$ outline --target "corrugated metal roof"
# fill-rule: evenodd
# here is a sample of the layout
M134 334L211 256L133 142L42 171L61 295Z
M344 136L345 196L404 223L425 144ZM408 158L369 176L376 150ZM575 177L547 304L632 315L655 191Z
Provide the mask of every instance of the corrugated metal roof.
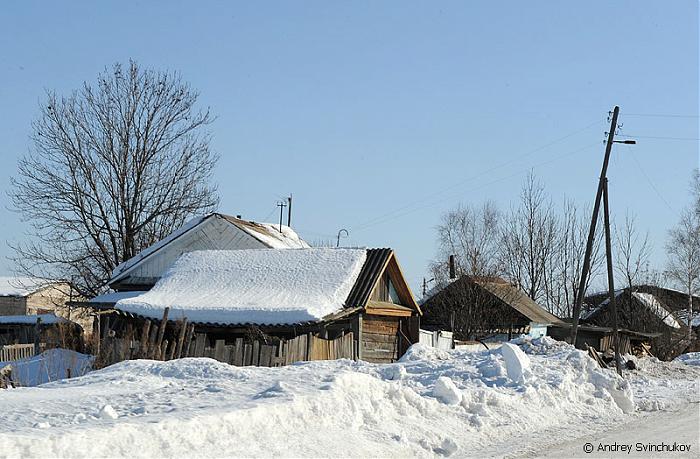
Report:
M380 249L367 249L367 257L361 271L345 303L345 307L364 307L369 299L372 291L382 273L384 268L393 252L391 248L382 248Z

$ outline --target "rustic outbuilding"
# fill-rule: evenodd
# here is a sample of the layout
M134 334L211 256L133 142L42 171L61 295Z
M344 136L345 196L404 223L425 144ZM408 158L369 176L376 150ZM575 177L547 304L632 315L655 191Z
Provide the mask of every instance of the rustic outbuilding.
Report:
M197 356L210 348L213 357L236 364L276 365L298 360L341 357L377 362L395 362L410 345L418 341L420 310L404 277L393 249L376 249L301 248L284 250L270 249L216 250L195 251L182 254L148 292L113 292L94 299L89 304L100 312L100 335L103 340L127 338L132 342L131 352L124 350L124 359L143 353L143 343L153 343L161 357ZM263 355L265 346L277 345L276 355Z
M674 290L648 285L642 285L618 290L615 293L618 316L618 327L631 330L651 336L651 344L656 356L663 359L671 359L688 349L697 338L695 332L691 333L694 339L688 340L689 333L687 319L688 296ZM611 327L613 322L608 293L604 292L586 297L587 311L581 318L585 323L603 327ZM693 297L693 308L695 314L700 308L700 299Z
M563 321L547 311L530 298L519 288L498 277L475 277L463 275L432 291L420 302L423 313L422 327L426 329L452 330L458 340L469 340L491 338L510 339L517 335L529 333L533 327L544 328L554 325L564 325Z

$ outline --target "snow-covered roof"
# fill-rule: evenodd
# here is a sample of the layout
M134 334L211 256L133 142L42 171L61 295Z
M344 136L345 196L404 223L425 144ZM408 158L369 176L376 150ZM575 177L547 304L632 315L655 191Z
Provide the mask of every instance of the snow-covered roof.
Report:
M306 242L302 240L296 232L287 226L267 223L260 223L239 219L228 215L213 213L205 216L195 217L166 237L143 250L135 256L119 264L113 271L110 283L119 278L153 254L162 249L180 237L196 228L208 219L218 217L222 218L229 223L242 230L268 247L276 249L301 248L306 248L310 247Z
M123 299L132 298L140 295L144 293L143 291L124 291L122 292L109 292L95 297L89 300L90 303L115 303Z
M53 283L52 281L46 279L30 277L0 277L0 297L25 297Z
M193 322L207 322L231 325L248 323L263 324L293 324L318 320L343 308L367 257L367 249L308 248L284 250L264 249L195 251L183 254L149 292L134 297L119 300L114 306L120 310L156 319L161 318L165 307L170 307L169 318L175 320L184 317Z
M41 324L55 324L60 322L64 322L67 320L60 317L56 316L52 314L41 314L37 315L18 315L0 316L0 324L37 324L37 319L41 319Z
M634 292L631 294L636 298L663 321L667 325L673 328L680 329L681 326L670 311L667 310L654 295L648 293Z

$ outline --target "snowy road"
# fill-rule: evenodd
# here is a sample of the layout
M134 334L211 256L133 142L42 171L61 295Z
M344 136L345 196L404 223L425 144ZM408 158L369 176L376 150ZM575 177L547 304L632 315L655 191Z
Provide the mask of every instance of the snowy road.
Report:
M546 453L546 457L652 457L700 457L700 403L690 403L679 411L654 413L634 419L611 430L596 434L578 438L549 449ZM652 451L661 444L669 445L671 450L675 442L678 445L688 445L688 451ZM584 447L593 449L591 453L584 452ZM607 447L609 451L598 451ZM687 448L678 446L675 449L685 449Z

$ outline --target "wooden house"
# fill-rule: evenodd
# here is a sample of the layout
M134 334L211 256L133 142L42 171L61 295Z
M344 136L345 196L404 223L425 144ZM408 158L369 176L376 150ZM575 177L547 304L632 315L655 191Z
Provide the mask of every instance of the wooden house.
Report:
M652 349L656 356L663 359L670 359L678 355L691 346L692 342L688 340L687 310L688 304L688 296L677 291L654 286L644 285L619 290L615 292L618 315L618 327L622 329L634 330L652 336ZM582 320L586 323L603 327L612 327L613 319L609 305L609 295L606 291L586 297L587 310L582 316ZM694 311L700 309L700 299L693 298L693 305ZM692 338L697 338L694 332Z
M521 290L502 279L494 277L484 278L463 275L440 288L432 289L420 303L423 313L421 321L424 329L437 329L453 331L457 340L469 340L496 337L500 339L510 339L517 335L529 333L533 326L547 327L553 325L563 325L564 322L537 304Z
M410 345L418 341L418 318L420 310L403 275L393 249L378 249L299 248L286 250L266 249L213 250L194 251L182 254L148 292L116 292L92 299L90 305L101 312L100 335L102 339L129 339L140 352L127 352L124 358L155 355L142 348L144 343L155 344L156 355L172 357L209 355L236 364L274 365L299 360L345 357L379 363L396 361ZM265 348L271 344L278 347L277 356L264 355ZM334 352L319 350L319 346L338 347ZM283 352L294 352L295 357L284 356Z
M152 288L167 269L184 253L201 250L224 250L309 248L308 244L304 241L289 227L264 223L258 223L219 213L213 213L192 220L165 238L144 250L137 255L119 265L112 273L112 277L108 283L111 289L117 291L143 291Z
M57 310L62 310L69 298L68 286L63 283L28 277L0 277L0 316L21 315L54 314Z

